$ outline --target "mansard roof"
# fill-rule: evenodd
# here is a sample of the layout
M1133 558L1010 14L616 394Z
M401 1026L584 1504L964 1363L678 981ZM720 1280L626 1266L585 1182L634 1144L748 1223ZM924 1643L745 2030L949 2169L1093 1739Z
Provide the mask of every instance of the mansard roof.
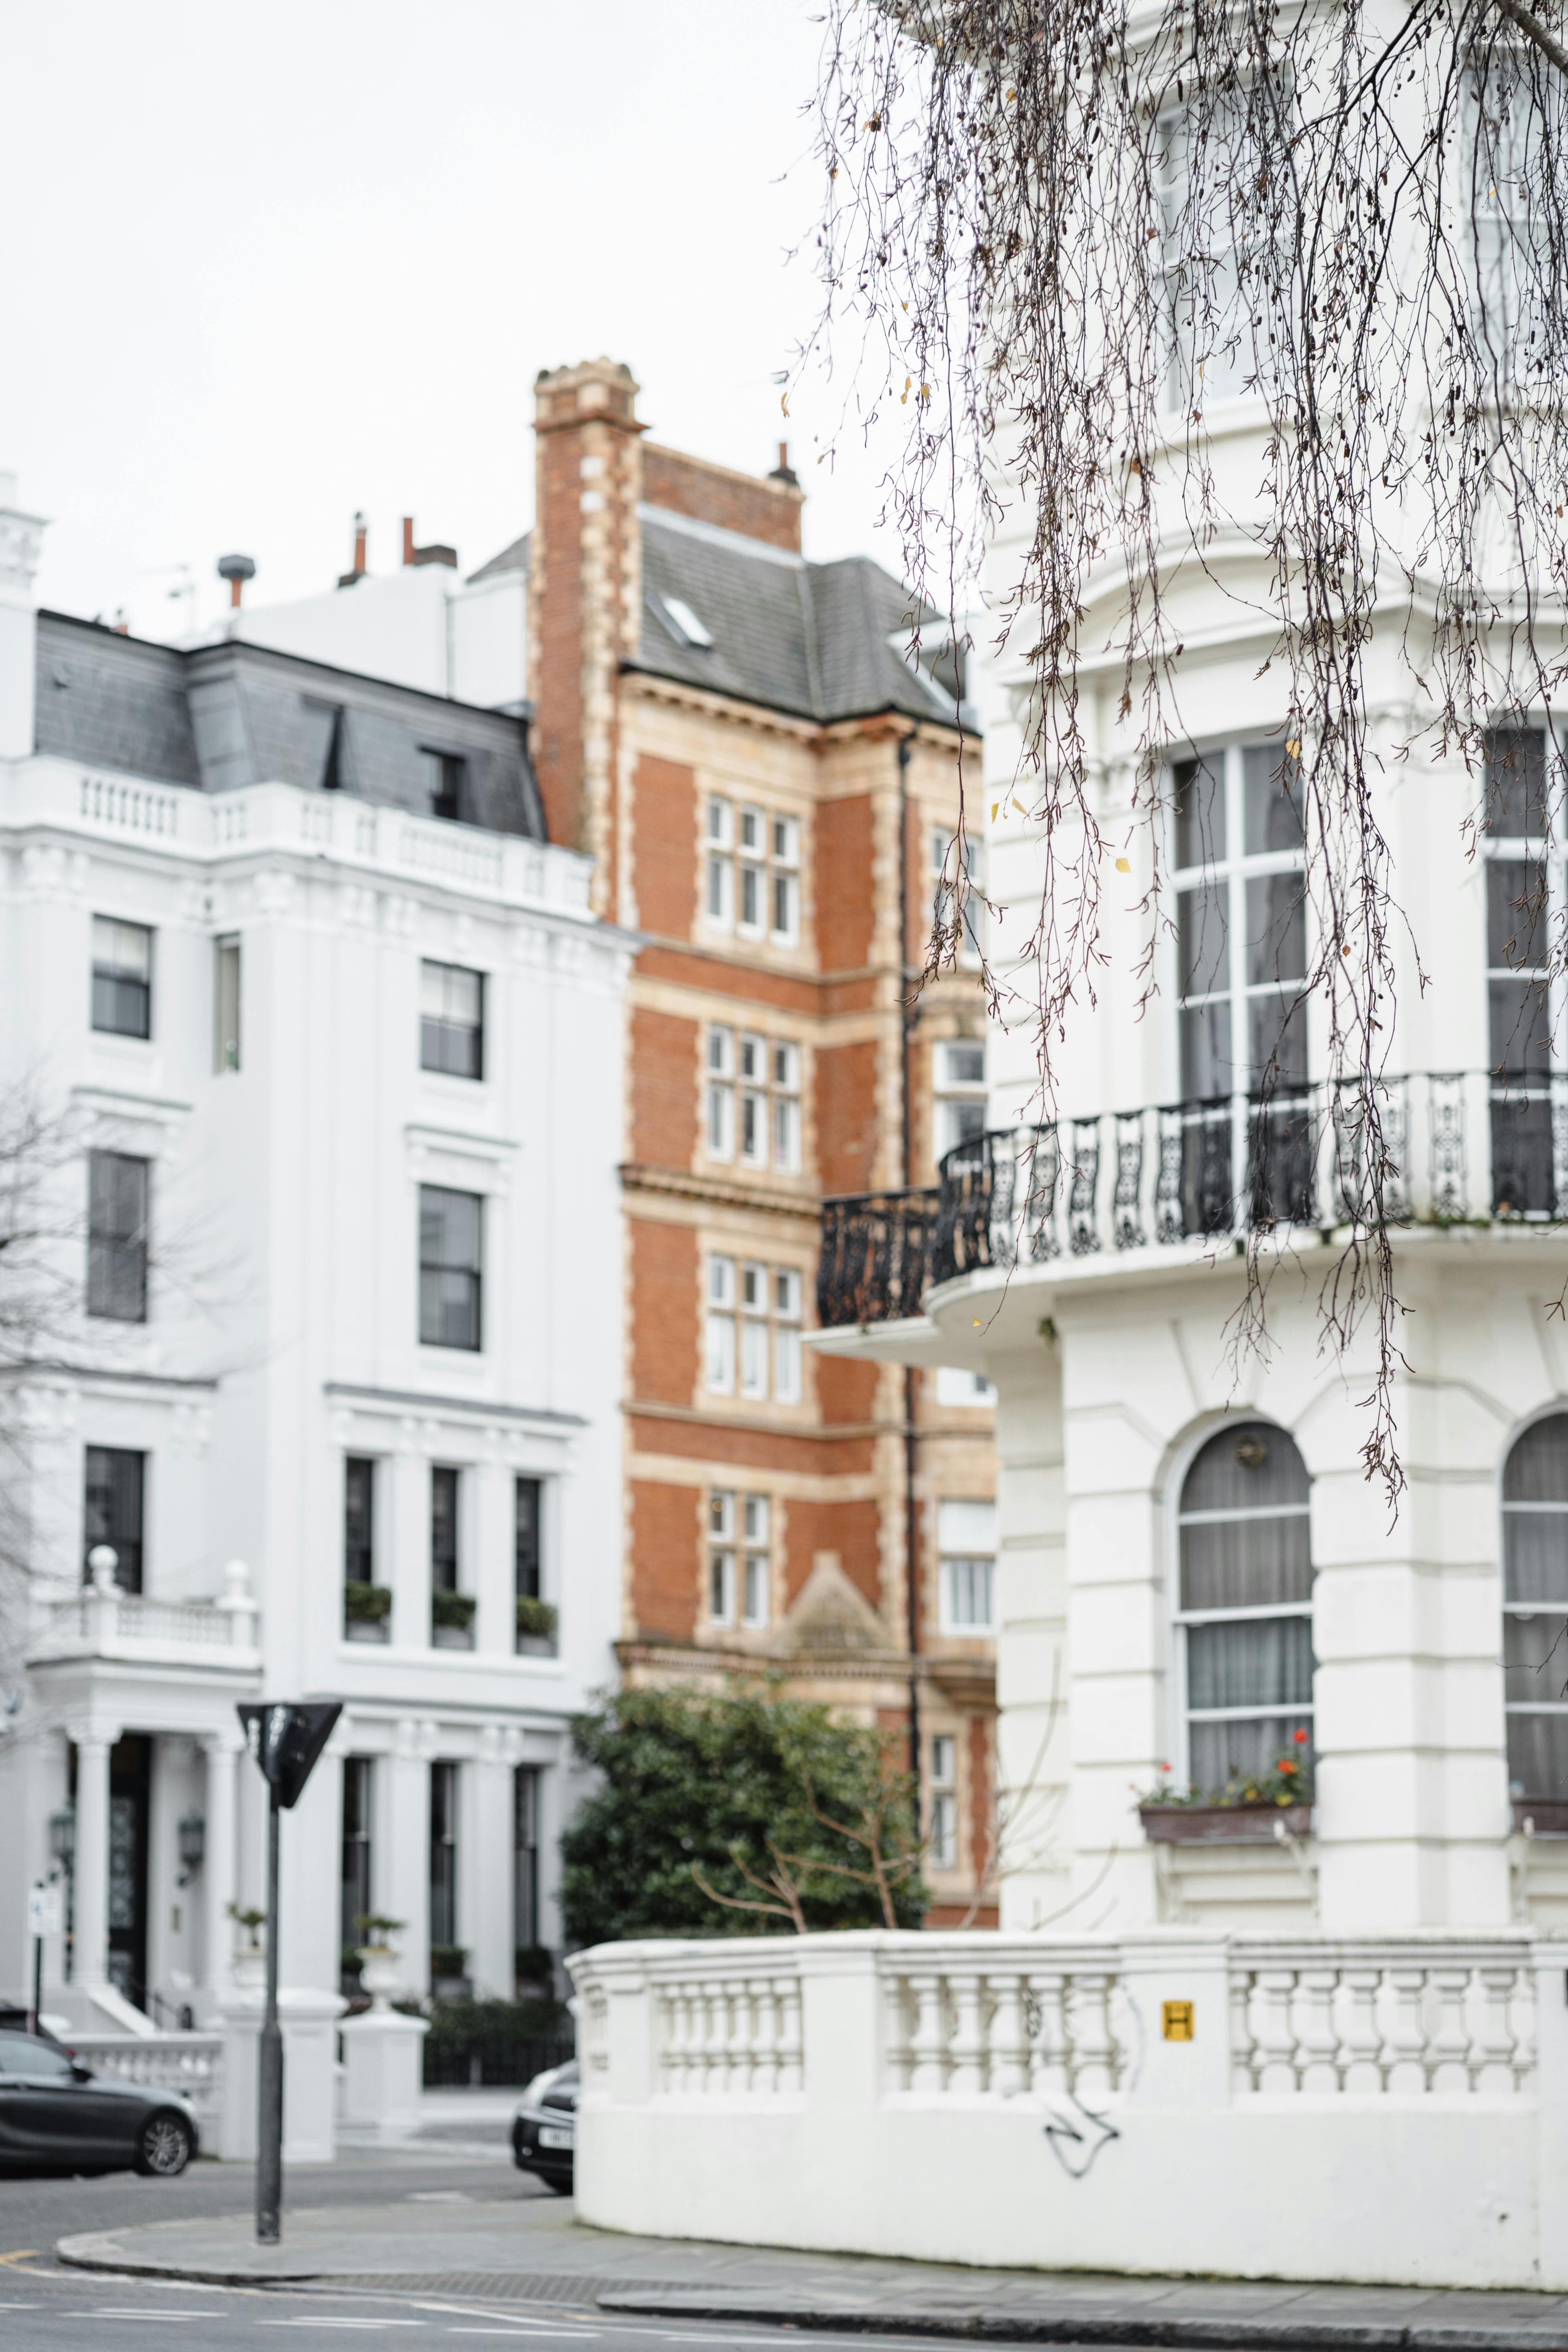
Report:
M464 761L465 820L493 832L545 839L542 811L521 719L231 638L185 650L140 640L71 616L47 611L37 616L36 749L91 766L219 793L262 782L282 782L306 789L337 787L374 803L430 814L429 772L423 754L437 752Z
M644 600L638 654L631 667L826 724L887 712L953 725L958 719L952 689L951 631L933 611L921 606L922 645L918 670L907 652L918 600L871 558L856 556L824 564L670 510L646 505L640 509ZM669 597L688 606L712 640L710 647L691 642L669 610ZM965 706L962 723L977 724Z

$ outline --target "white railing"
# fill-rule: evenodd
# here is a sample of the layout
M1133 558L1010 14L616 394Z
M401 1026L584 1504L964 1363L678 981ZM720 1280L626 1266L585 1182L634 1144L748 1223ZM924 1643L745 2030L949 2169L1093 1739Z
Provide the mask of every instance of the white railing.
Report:
M280 783L261 783L210 795L193 786L162 786L41 755L14 766L0 809L0 827L49 826L52 830L97 835L109 831L166 843L186 858L203 860L268 847L327 856L392 877L447 881L479 898L580 916L588 913L592 859L562 846L424 818L390 807L374 808L352 795L315 793Z
M887 1994L889 2087L918 2096L1115 2092L1126 2077L1129 2053L1118 2031L1116 2010L1121 1978L1113 1963L1091 1949L1044 1965L1030 1953L988 1956L977 1966L971 1936L964 1936L956 1953L939 1949L936 1937L918 1939L932 1950L931 1967L884 1964L880 1972Z
M96 2074L129 2080L153 2094L169 2093L189 2100L205 2141L217 2122L222 2105L224 2042L221 2034L166 2032L132 2036L72 2034L68 2042L74 2055Z
M1568 2288L1568 1937L1521 1927L1355 1937L1216 1936L1178 1927L1073 1938L980 1932L873 1933L605 1945L570 1958L584 2032L575 2189L580 2219L637 2233L1030 2267L1447 2285Z
M786 1966L766 1970L755 1966L740 1974L718 1970L685 1974L660 1982L658 1989L658 2088L663 2095L745 2098L787 2096L799 2092L803 2079L800 1983Z
M1445 1945L1436 1951L1397 1942L1330 1946L1242 1944L1233 1948L1230 1978L1232 2084L1236 2093L1311 2093L1377 2095L1513 2095L1533 2090L1537 2060L1534 1971L1529 1952L1513 1944Z
M44 1601L33 1655L46 1658L81 1654L132 1659L204 1655L229 1666L250 1670L258 1659L257 1603L250 1598L244 1564L233 1561L226 1570L226 1591L220 1599L163 1600L121 1591L114 1582L112 1569L94 1569L92 1583L68 1596Z

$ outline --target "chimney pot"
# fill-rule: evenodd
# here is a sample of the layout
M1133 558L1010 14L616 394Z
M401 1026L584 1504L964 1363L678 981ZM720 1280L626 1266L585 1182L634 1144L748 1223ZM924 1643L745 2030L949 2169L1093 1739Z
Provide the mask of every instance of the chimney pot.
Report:
M356 510L354 516L354 544L353 566L349 572L339 576L337 584L340 588L353 585L365 576L367 569L367 526L366 518L363 510Z
M403 520L403 564L410 567L415 562L415 525L413 517L405 516Z
M255 576L257 569L256 562L247 555L235 553L220 556L216 568L218 576L230 583L231 596L231 609L239 609L242 600L243 583Z

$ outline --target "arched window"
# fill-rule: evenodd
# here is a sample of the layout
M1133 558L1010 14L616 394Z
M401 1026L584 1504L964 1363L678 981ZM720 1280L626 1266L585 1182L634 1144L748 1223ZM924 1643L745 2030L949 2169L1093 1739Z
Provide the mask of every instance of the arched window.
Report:
M1292 1735L1312 1727L1311 1568L1308 1476L1300 1454L1285 1431L1254 1420L1227 1425L1201 1448L1184 1482L1179 1514L1178 1638L1184 1648L1188 1778L1197 1790L1220 1790L1231 1778L1267 1771L1285 1753L1302 1754Z
M1563 1696L1568 1678L1568 1413L1555 1413L1527 1429L1510 1450L1504 1471L1503 1496L1505 1695L1509 1776L1514 1793L1529 1797L1568 1799L1568 1703Z

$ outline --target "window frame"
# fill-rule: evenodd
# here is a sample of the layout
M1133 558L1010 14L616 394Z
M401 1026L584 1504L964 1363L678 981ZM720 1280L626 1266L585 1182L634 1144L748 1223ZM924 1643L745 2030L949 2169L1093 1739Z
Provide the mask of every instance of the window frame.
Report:
M116 1584L121 1591L141 1595L145 1589L150 1454L144 1449L103 1445L93 1441L84 1441L81 1464L83 1516L82 1579L85 1586L92 1580L87 1555L100 1543L109 1543L117 1550ZM137 1534L132 1538L120 1533L90 1534L87 1525L87 1509L90 1481L90 1458L95 1454L138 1465L135 1478ZM134 1546L134 1561L127 1561L126 1547Z
M419 1067L422 1073L458 1079L466 1083L483 1084L486 1075L488 975L479 969L422 956L419 967ZM472 1023L455 1018L447 1009L437 1014L426 1012L425 1002L426 975L440 975L443 983L454 977L473 982L479 1008ZM431 1032L439 1033L438 1040L452 1036L466 1036L470 1042L472 1068L457 1068L447 1062L427 1058Z
M1173 1462L1167 1487L1167 1623L1171 1717L1167 1726L1166 1752L1173 1765L1173 1779L1181 1789L1192 1786L1187 1633L1192 1626L1213 1622L1275 1621L1288 1616L1304 1618L1315 1633L1315 1591L1318 1571L1311 1547L1310 1489L1315 1478L1295 1433L1258 1409L1225 1414L1208 1422L1193 1433ZM1181 1604L1181 1529L1187 1517L1181 1506L1187 1477L1204 1447L1230 1429L1239 1430L1256 1423L1265 1423L1290 1440L1300 1455L1308 1479L1309 1560L1312 1589L1306 1602L1268 1603L1234 1610L1184 1611ZM1319 1662L1313 1642L1313 1695L1306 1703L1276 1708L1252 1707L1203 1711L1203 1720L1260 1720L1273 1714L1305 1717L1309 1728L1309 1751L1315 1768L1318 1757L1316 1728L1316 1674ZM1300 1515L1300 1506L1288 1511L1254 1517ZM1213 1523L1220 1514L1191 1514Z
M144 1326L150 1321L150 1236L153 1160L146 1156L94 1147L86 1153L88 1186L88 1260L84 1296L85 1313L89 1318ZM141 1189L140 1217L133 1228L123 1232L102 1229L96 1223L99 1171L111 1168L139 1170ZM133 1309L103 1301L131 1295L136 1298ZM119 1286L128 1271L131 1279L126 1293Z
M419 1345L479 1355L485 1348L484 1305L486 1247L486 1196L446 1185L421 1183L416 1186L416 1244L417 1278L416 1325ZM430 1194L473 1203L476 1213L475 1264L470 1266L426 1257L426 1197ZM472 1340L432 1337L426 1328L426 1276L448 1274L464 1274L471 1283L472 1328Z
M1508 1749L1509 1722L1513 1715L1551 1715L1568 1717L1568 1698L1535 1703L1516 1702L1509 1698L1506 1634L1506 1620L1512 1615L1528 1619L1547 1612L1558 1617L1568 1613L1563 1602L1548 1601L1528 1605L1509 1599L1506 1516L1510 1511L1523 1514L1556 1512L1568 1521L1568 1504L1510 1504L1505 1498L1506 1473L1512 1453L1535 1427L1554 1418L1568 1419L1568 1404L1560 1397L1552 1399L1513 1428L1500 1451L1495 1472L1495 1498L1499 1542L1500 1632L1501 1635L1500 1671L1504 1729L1504 1761L1510 1803L1521 1801L1525 1805L1568 1801L1568 1784L1554 1796L1520 1787L1517 1797ZM1557 1676L1555 1687L1561 1688L1564 1676Z
M1536 1139L1546 1146L1553 1201L1568 1200L1568 1131L1557 1111L1568 1109L1568 1084L1562 1065L1549 1054L1533 1068L1494 1057L1492 992L1498 985L1522 985L1525 993L1520 1019L1528 1032L1531 971L1544 975L1544 1012L1549 1039L1558 1038L1568 1021L1568 975L1559 970L1555 946L1568 926L1568 719L1549 711L1519 726L1488 726L1487 738L1498 732L1541 733L1544 746L1544 826L1540 836L1491 830L1492 795L1489 755L1483 787L1485 796L1478 829L1483 885L1482 983L1493 1213L1525 1222L1549 1222L1552 1203L1531 1204L1526 1175L1526 1204L1498 1200L1504 1162L1499 1130L1510 1117L1528 1132L1531 1103L1544 1108ZM1542 866L1547 896L1535 929L1543 950L1542 961L1530 965L1493 965L1491 950L1491 875L1494 866Z
M926 1780L928 1852L931 1869L951 1872L959 1868L959 1739L954 1732L929 1734ZM944 1747L951 1751L950 1770L939 1774L939 1750ZM939 1821L944 1823L947 1834L939 1840Z
M219 1076L238 1074L242 1067L243 971L242 937L238 932L217 935L214 941L214 1074ZM232 1038L225 1034L232 1027Z
M1287 1004L1292 982L1285 981L1249 982L1247 974L1248 885L1294 872L1302 879L1302 975L1299 989L1305 1035L1306 1075L1300 1081L1279 1075L1270 1098L1280 1105L1300 1097L1312 1084L1313 1060L1306 978L1312 969L1312 907L1305 888L1307 846L1250 852L1246 849L1246 754L1275 749L1276 738L1254 730L1230 739L1166 752L1162 785L1166 805L1166 846L1173 919L1167 949L1170 985L1170 1101L1186 1109L1228 1104L1238 1131L1233 1139L1234 1166L1246 1167L1246 1117L1258 1103L1259 1075L1252 1066L1251 1005L1271 996ZM1224 890L1226 930L1225 985L1185 994L1182 984L1182 899L1205 884ZM1179 863L1177 772L1189 765L1211 768L1220 762L1226 828L1226 853L1191 866ZM1230 1084L1222 1095L1190 1094L1183 1053L1183 1013L1221 1002L1231 1013ZM1280 761L1294 756L1284 721L1277 738Z
M704 1393L755 1406L796 1406L804 1401L804 1351L802 1346L806 1284L804 1269L773 1259L748 1257L736 1246L720 1249L705 1245L701 1251L702 1373ZM762 1332L749 1340L753 1360L760 1346L763 1371L760 1388L748 1379L748 1335ZM716 1325L726 1325L728 1337L716 1348ZM716 1270L728 1268L721 1286L724 1295L715 1288ZM722 1359L726 1373L722 1381L711 1377ZM787 1369L794 1385L787 1388L780 1366Z
M89 1030L95 1034L118 1036L139 1042L151 1042L153 1034L152 1011L154 978L155 927L123 917L94 911L89 916ZM140 933L145 943L146 967L144 975L134 972L128 967L99 962L97 929L100 924L112 926L118 930ZM118 1021L100 1021L98 1017L100 980L115 989L129 987L141 991L142 1027L127 1027Z

